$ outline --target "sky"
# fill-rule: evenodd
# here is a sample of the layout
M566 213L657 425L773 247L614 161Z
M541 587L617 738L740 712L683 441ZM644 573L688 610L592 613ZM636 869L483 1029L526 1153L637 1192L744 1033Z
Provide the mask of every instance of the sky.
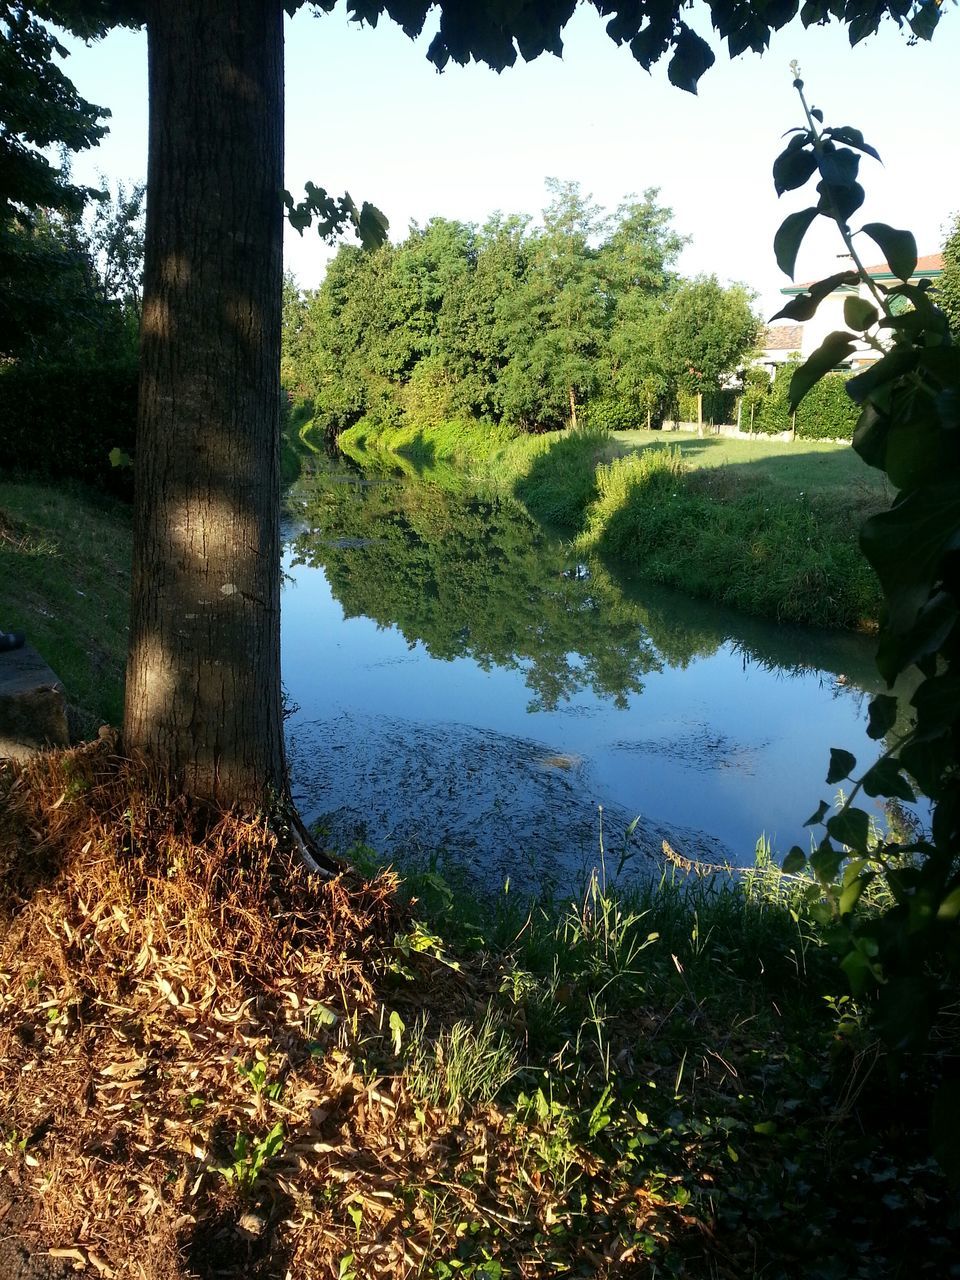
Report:
M496 74L485 67L449 67L440 75L425 57L430 33L413 43L386 18L374 29L349 22L343 7L320 17L302 9L286 26L286 186L298 197L305 181L376 204L390 219L392 239L401 239L410 223L438 215L481 224L493 212L538 214L545 203L545 178L574 179L607 210L653 186L661 204L673 210L675 230L692 238L678 265L685 274L710 273L756 290L759 310L768 317L784 303L779 289L789 283L775 263L771 242L785 215L814 202L801 191L775 197L770 170L787 130L803 122L789 63L798 59L810 101L825 112L825 124L857 126L883 157L883 166L865 158L860 171L868 199L852 225L878 220L914 231L920 254L938 251L950 215L960 209L957 121L960 117L960 12L949 6L933 41L912 46L892 24L852 50L841 26L806 30L796 21L773 37L768 53L731 59L711 33L705 9L695 9L692 21L718 54L695 97L668 84L665 61L648 74L608 37L594 9L579 9L565 31L563 59L550 56ZM146 37L118 30L89 48L71 39L65 70L86 98L111 110L110 133L100 147L75 158L74 180L138 180L145 176L147 139ZM310 230L301 237L287 226L284 259L303 287L317 287L332 251ZM814 279L843 268L843 245L826 225L813 229L798 261L797 280ZM883 256L866 240L861 253L869 265Z

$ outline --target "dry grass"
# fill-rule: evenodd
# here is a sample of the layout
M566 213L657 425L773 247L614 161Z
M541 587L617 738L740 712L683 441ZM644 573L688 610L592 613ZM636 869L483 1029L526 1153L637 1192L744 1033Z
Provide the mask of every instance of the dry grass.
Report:
M425 1016L436 1036L459 1018L480 1018L498 979L481 966L472 972L394 943L411 926L391 875L324 882L309 878L262 821L199 814L117 754L115 739L105 731L99 742L5 771L0 782L0 1220L20 1238L76 1265L84 1274L162 1280L192 1277L396 1277L428 1275L472 1233L525 1277L546 1274L542 1244L557 1225L564 1192L549 1169L523 1158L532 1141L515 1114L486 1102L445 1109L412 1096L398 1057L397 1030ZM656 1234L686 1225L683 1213L639 1188L605 1188L594 1208L610 1215L583 1244L591 1275L632 1274L613 1223L645 1223Z

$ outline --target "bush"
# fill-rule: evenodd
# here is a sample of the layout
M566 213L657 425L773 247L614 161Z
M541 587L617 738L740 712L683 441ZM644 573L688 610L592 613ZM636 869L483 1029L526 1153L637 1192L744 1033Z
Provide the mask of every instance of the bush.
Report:
M772 435L790 431L793 427L793 418L788 406L788 396L790 381L799 363L790 361L777 368L767 396L756 405L753 423L753 430L762 434Z
M851 439L860 411L846 392L847 373L835 372L826 375L810 390L798 406L795 423L796 437L803 439ZM792 361L779 366L768 394L755 405L753 430L766 434L775 434L791 430L794 425L788 406L789 384L798 364Z
M646 412L642 411L625 399L601 398L591 402L578 411L581 427L606 431L617 431L637 429L646 426Z
M11 469L45 478L70 477L129 498L132 494L132 469L113 467L109 456L114 447L133 455L137 406L137 367L127 361L110 364L43 366L12 364L0 369L0 454Z
M807 439L851 439L861 410L846 393L847 374L837 372L828 374L817 383L806 395L798 407L796 425L797 437Z

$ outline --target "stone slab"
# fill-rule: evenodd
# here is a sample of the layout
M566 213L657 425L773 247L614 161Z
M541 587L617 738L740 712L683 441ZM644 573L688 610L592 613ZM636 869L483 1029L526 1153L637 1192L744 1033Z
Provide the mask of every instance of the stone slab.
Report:
M69 743L64 686L59 679L36 650L28 644L19 649L0 653L0 757L23 759L39 750L64 747Z

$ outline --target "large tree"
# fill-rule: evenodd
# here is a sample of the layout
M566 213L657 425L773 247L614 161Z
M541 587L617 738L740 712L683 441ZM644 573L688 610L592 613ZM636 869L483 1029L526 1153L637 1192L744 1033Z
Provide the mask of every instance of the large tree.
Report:
M279 679L279 566L278 383L281 288L283 67L282 17L302 6L302 0L27 0L0 4L0 18L8 31L31 13L83 36L99 36L115 25L146 26L149 40L150 103L147 236L138 439L131 641L123 735L128 749L146 752L179 777L186 791L228 803L256 806L285 787ZM374 23L385 13L416 37L433 9L440 18L428 55L437 66L474 59L497 69L562 48L561 32L577 0L348 0L353 18ZM607 33L647 68L669 53L668 77L690 91L715 57L687 22L683 0L588 0L607 21ZM733 54L766 48L770 33L797 14L799 0L706 0L712 23ZM838 18L859 41L887 16L902 26L910 0L806 0L801 19L808 25ZM920 2L909 19L917 34L929 36L939 17L939 6ZM310 197L325 230L351 209ZM10 103L0 98L4 129L25 144L44 140L9 123ZM15 173L5 171L6 199L19 200ZM48 68L49 49L38 58Z

